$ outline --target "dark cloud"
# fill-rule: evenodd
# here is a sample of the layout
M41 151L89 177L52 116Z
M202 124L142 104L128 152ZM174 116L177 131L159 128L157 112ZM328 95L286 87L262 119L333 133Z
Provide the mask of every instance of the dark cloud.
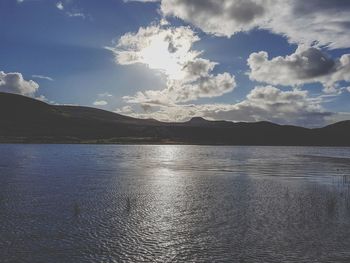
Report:
M292 43L312 45L316 43L321 46L325 45L329 48L345 48L350 47L348 36L350 33L350 1L346 0L235 0L160 0L161 4L161 10L165 16L173 16L178 17L200 28L205 32L217 35L231 36L240 31L248 31L255 28L265 29L284 36Z
M310 0L308 1L298 0L293 2L295 2L293 9L293 12L297 15L301 14L306 15L311 13L324 12L332 12L337 13L339 12L350 11L350 1L346 0Z
M297 69L297 75L301 78L312 78L322 76L331 73L335 68L335 61L327 55L318 49L314 48L310 48L301 52L299 56L296 56L296 62L291 63L290 67Z
M265 12L265 7L262 5L252 1L246 0L242 0L244 1L239 1L233 2L234 4L228 9L229 13L232 17L234 19L241 23L249 23L253 21L257 18L263 16Z

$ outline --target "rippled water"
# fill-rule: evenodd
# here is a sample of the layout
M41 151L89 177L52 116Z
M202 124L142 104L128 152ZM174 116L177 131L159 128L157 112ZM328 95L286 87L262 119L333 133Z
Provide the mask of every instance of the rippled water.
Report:
M299 262L350 262L350 148L272 147L151 146L79 145L0 145L0 262Z

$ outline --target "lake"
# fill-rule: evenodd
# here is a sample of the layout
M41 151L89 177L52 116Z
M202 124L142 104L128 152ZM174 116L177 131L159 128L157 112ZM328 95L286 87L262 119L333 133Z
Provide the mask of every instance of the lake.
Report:
M0 262L299 262L350 262L350 148L294 147L245 147L179 146L63 145L0 145Z

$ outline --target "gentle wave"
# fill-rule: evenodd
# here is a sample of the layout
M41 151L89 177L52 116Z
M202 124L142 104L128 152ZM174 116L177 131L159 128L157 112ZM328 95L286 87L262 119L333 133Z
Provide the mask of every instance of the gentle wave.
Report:
M348 262L350 258L350 167L347 158L338 156L350 156L350 149L340 148L296 147L224 147L190 146L112 146L74 145L0 145L0 261L9 262L329 262Z

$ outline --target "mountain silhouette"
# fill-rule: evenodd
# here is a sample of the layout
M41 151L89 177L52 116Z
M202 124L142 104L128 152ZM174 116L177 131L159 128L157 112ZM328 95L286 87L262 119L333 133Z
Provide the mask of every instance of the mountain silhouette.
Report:
M171 123L163 122L152 119L138 119L99 109L79 106L64 106L50 105L41 101L19 95L4 93L0 93L0 142L5 143L158 143L224 145L233 145L318 146L350 146L350 121L343 121L321 128L312 129L287 125L280 125L264 121L254 123L219 121L209 121L199 117L195 117L186 122L175 122Z

